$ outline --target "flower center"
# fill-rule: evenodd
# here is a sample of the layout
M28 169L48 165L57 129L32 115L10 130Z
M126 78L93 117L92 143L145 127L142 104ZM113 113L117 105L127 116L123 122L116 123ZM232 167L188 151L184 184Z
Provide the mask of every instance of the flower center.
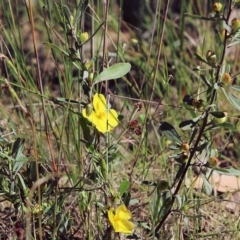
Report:
M106 117L106 112L98 111L97 113L96 111L97 118L101 119L105 119Z

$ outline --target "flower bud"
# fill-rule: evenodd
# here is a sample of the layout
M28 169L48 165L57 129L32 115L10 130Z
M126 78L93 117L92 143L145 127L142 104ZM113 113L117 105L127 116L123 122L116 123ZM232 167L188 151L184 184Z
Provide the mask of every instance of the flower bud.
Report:
M91 69L92 65L93 65L93 61L88 61L88 60L84 62L83 65L83 69L87 71L90 69Z
M225 38L229 36L229 32L225 29L222 29L220 33L220 38L223 43L225 39Z
M83 32L82 34L81 32L80 39L81 43L82 43L86 42L89 38L89 36L87 32Z
M168 189L169 187L169 185L167 181L165 180L160 180L157 184L157 188L159 191L163 191Z
M172 141L168 139L165 140L166 147L170 146L172 143Z
M215 13L220 13L222 9L222 4L218 2L215 2L212 7L212 11Z
M183 212L187 212L189 209L190 208L188 204L185 204L182 208ZM184 225L185 225L185 224L184 223Z
M220 124L225 123L228 119L227 115L228 117L228 113L226 112L224 112L224 115L226 115L220 118L214 117L213 122L216 124Z
M131 44L136 45L138 45L138 40L133 38L130 40Z
M88 82L91 86L92 85L94 77L94 75L91 71L91 74L90 72L88 78Z
M210 167L217 167L219 165L219 161L217 157L213 156L209 158L208 162L207 162Z
M225 72L222 76L221 81L224 85L231 85L232 81L232 79L229 73Z
M188 151L190 147L188 143L186 142L181 145L181 150L184 152L188 152Z
M206 54L206 59L209 65L213 67L216 67L217 60L217 56L216 55L213 51L209 50L208 51Z
M89 116L90 116L93 110L93 106L90 102L88 105L87 103L86 110L86 115Z
M204 103L202 99L196 100L197 99L193 99L192 104L193 107L200 111L204 110Z
M236 18L234 18L233 20L232 18L231 25L232 31L235 32L238 30L239 30L240 26L240 19Z

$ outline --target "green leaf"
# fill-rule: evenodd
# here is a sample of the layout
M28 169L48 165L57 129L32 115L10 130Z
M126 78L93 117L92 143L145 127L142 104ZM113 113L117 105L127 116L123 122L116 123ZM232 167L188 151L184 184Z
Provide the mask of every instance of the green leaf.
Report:
M169 191L165 192L164 192L162 196L162 202L163 204L160 210L159 215L159 220L157 221L161 221L161 220L170 209L171 209L174 199L171 192Z
M160 122L159 130L170 140L177 143L182 144L183 142L180 136L173 126L170 124L166 122Z
M125 180L123 180L120 185L119 190L120 196L121 196L128 190L130 185L129 181Z
M14 143L17 144L17 148L16 155L13 168L14 176L15 177L18 172L22 167L28 160L28 158L23 154L24 146L24 142L25 140L23 139Z
M86 103L82 101L78 101L65 98L57 98L52 100L55 102L64 103L79 104L84 107L86 106Z
M213 111L209 113L211 114L211 115L217 118L222 118L226 116L227 115L223 112L217 111Z
M238 176L239 178L240 174L240 170L232 168L227 169L213 168L212 169L220 174L232 176Z
M199 128L194 128L192 132L191 139L190 137L189 145L192 143L199 130Z
M198 122L200 120L204 118L205 116L204 112L203 114L194 118L190 120L186 120L181 122L179 125L179 127L183 130L189 130L193 128Z
M120 121L120 122L124 119L124 115L119 114L118 117L118 121Z
M240 110L240 99L236 98L235 96L228 92L223 88L221 88L227 99L231 104L231 105L237 109L238 110Z
M206 132L210 130L212 130L222 128L231 130L235 130L236 128L233 124L229 122L224 122L226 123L218 123L218 124L216 123L212 124L207 128L204 130Z
M233 130L237 129L236 128L233 124L229 122L224 122L226 123L222 123L216 124L216 127L221 127L225 129Z
M212 86L210 82L209 82L205 76L206 75L201 74L200 77L205 84L206 84L208 88L211 88Z
M54 15L56 18L58 22L58 23L63 22L63 20L62 16L60 12L60 8L58 4L54 1L53 1Z
M186 107L185 108L191 116L193 118L195 118L197 116L196 113L196 112L192 106L191 104L191 107L189 107L190 105L186 103L181 104L184 106L182 107Z
M202 16L198 15L191 14L187 13L186 13L185 12L184 17L190 17L194 19L199 19L209 21L223 20L222 16L207 17Z
M240 32L238 31L234 36L231 41L228 45L227 47L230 47L236 45L240 43Z
M199 151L200 152L204 149L206 148L209 143L207 142L205 142L197 146L197 149L196 147L195 151Z
M54 50L62 52L65 56L69 57L69 53L57 46L48 42L44 42L43 44L51 48L51 49L55 49Z
M63 5L62 7L63 13L65 17L65 18L70 26L72 27L71 20L71 13L67 5Z
M186 163L182 163L182 164L179 169L174 180L173 186L178 182L183 173L186 166Z
M93 85L94 85L100 82L115 79L120 78L122 77L129 72L131 68L131 64L127 63L118 63L109 67L104 70L98 75Z
M83 13L82 9L83 11L82 6L80 3L76 11L75 18L74 16L75 28L77 25L77 23L78 25L81 20L82 14Z
M236 91L240 92L240 86L235 85L231 85L230 88Z
M197 54L195 54L195 56L197 59L198 60L207 64L209 63L201 56Z
M180 128L183 130L189 130L193 128L193 127L198 123L193 121L193 120L186 120L182 121L179 125L179 129Z
M16 152L17 154L17 152L20 147L20 146L24 144L24 140L25 139L17 138L13 145L12 150L11 156L12 154L13 156Z
M168 148L170 150L179 150L181 148L174 145L169 145Z
M178 194L174 197L176 197L177 204L179 209L182 208L183 200L182 202L182 197Z
M90 146L93 139L93 137L90 133L90 129L88 125L87 124L87 119L83 117L81 113L78 113L79 117L79 122L81 127L83 131L84 140L85 140L88 142L87 147L89 144Z
M212 194L212 186L211 185L204 174L202 174L203 184L205 193L209 196Z
M70 54L66 51L55 45L48 42L44 42L43 44L49 47L54 50L61 52L66 56L69 58L70 58ZM73 61L72 62L72 63L77 69L82 70L82 67L77 63Z
M151 230L151 229L147 222L140 222L138 223L140 227L146 229ZM137 237L136 239L138 239Z

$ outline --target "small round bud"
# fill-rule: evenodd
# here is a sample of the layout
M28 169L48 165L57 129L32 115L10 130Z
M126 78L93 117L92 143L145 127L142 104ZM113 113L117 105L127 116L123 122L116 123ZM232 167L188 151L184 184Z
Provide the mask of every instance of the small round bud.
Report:
M81 32L80 39L81 43L82 43L86 42L89 38L89 36L87 32L83 32L82 34Z
M182 208L183 211L186 212L188 211L190 207L188 206L190 205L185 204Z
M90 116L93 110L93 106L90 102L88 105L87 103L86 110L86 115L89 116Z
M229 73L225 72L222 76L221 81L224 85L231 85L232 81L232 79Z
M163 191L168 189L169 187L169 185L167 181L165 180L160 180L157 184L157 188L159 191Z
M89 73L88 80L89 84L92 85L94 77L94 75L91 71L91 73Z
M208 51L206 54L206 59L209 65L213 67L216 67L217 60L217 56L213 51L209 50Z
M132 45L138 45L138 40L133 38L130 40L130 41Z
M165 143L167 147L171 145L172 143L172 141L168 139L166 139Z
M186 142L181 145L181 150L184 152L188 152L188 151L190 147L188 143Z
M212 7L212 11L215 13L220 13L222 9L222 7L223 7L221 3L217 2L215 2Z
M234 18L233 20L232 18L231 25L232 31L235 32L238 30L239 30L240 26L240 19L236 18Z
M224 112L224 115L226 115L220 118L215 117L213 120L214 123L216 124L220 124L225 123L228 119L227 115L228 117L228 113L226 112Z
M197 99L193 99L192 104L193 107L200 111L202 111L204 108L204 103L202 99L196 100Z
M234 18L231 23L231 27L234 33L235 32L240 28L240 19L236 18Z
M209 158L208 162L207 162L210 167L217 167L219 165L219 161L217 157L213 156Z
M86 60L83 64L83 69L87 71L90 69L91 69L92 65L93 65L93 61L90 61Z

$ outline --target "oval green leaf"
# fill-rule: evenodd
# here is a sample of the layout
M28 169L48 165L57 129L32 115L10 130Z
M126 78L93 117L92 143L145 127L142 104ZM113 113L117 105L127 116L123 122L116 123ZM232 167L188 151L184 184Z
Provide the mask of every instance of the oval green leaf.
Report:
M106 81L123 77L123 76L129 72L131 68L131 64L127 63L118 63L116 64L111 66L107 68L100 73L97 77L93 85L94 85L100 82L105 81Z
M173 126L170 124L166 122L160 122L159 130L170 140L177 143L182 144L183 142L180 136Z
M119 190L119 191L121 197L128 189L130 185L129 181L125 180L123 180L120 185Z

